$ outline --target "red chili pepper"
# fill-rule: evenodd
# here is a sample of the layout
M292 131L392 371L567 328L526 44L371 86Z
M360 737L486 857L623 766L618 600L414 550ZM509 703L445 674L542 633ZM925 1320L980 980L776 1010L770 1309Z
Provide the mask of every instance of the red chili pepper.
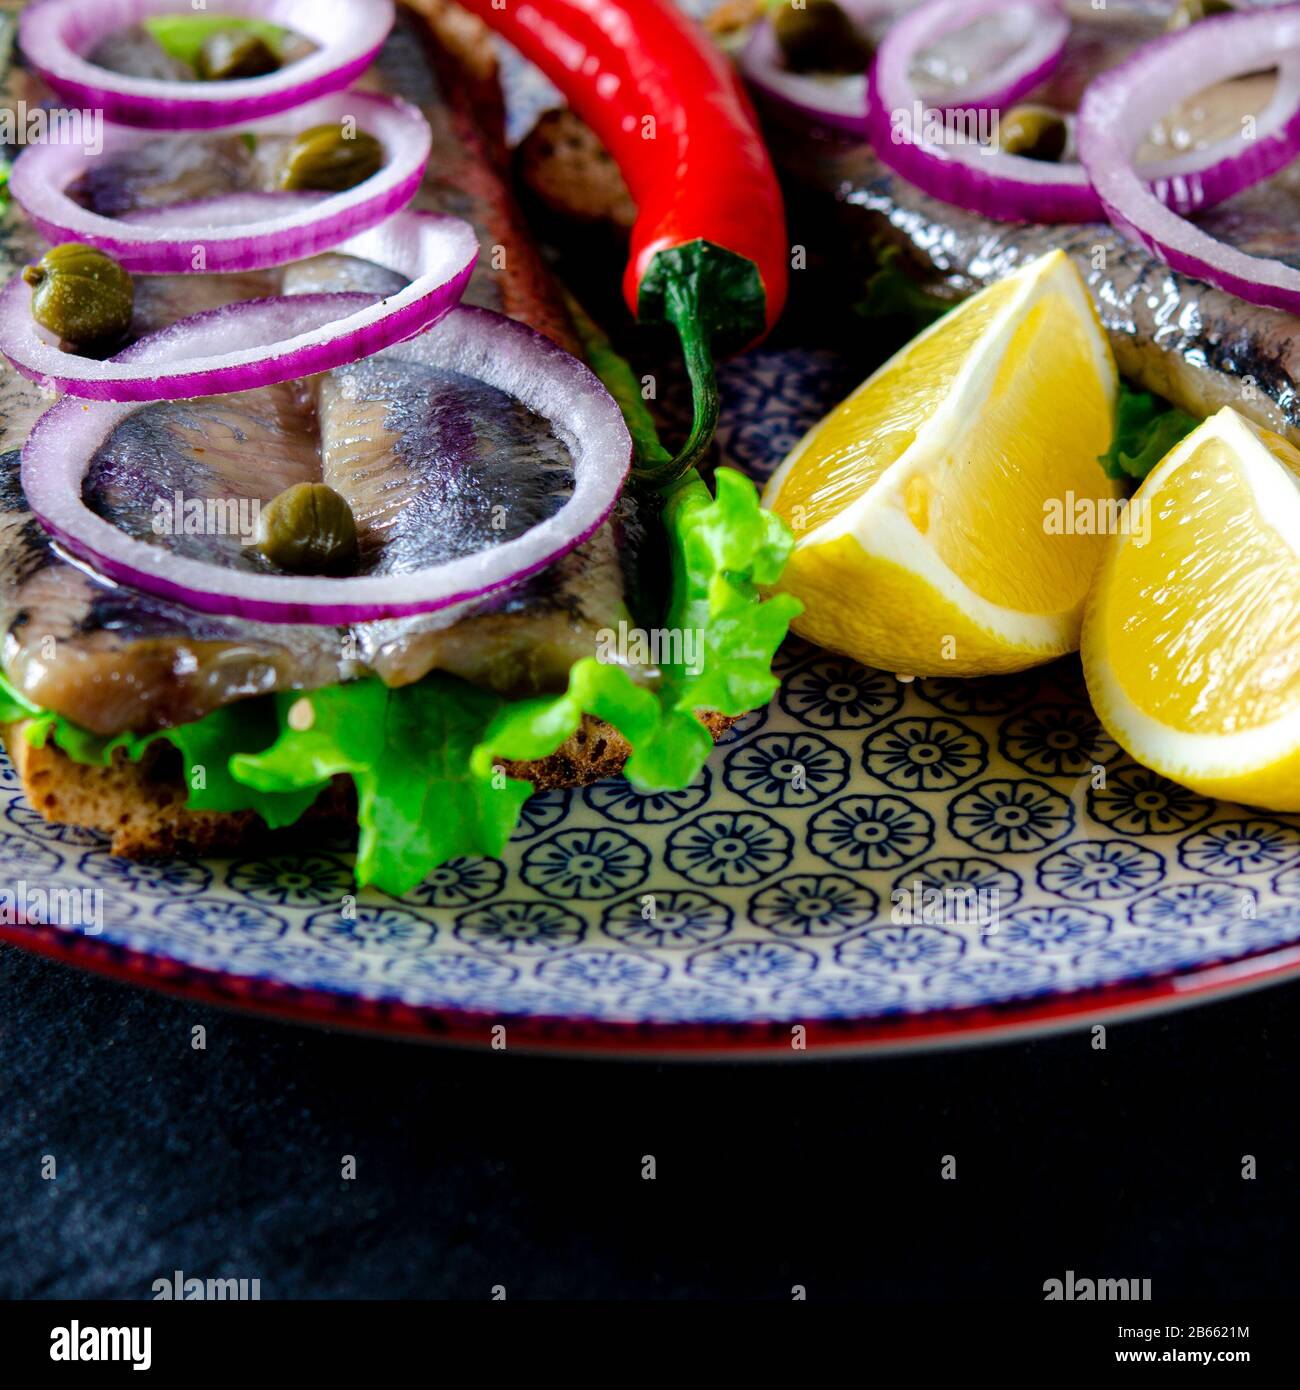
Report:
M692 386L695 416L690 438L675 459L642 471L651 481L664 482L692 467L712 439L719 412L712 354L738 350L760 339L778 318L786 296L789 252L780 189L751 107L732 65L670 0L459 0L512 43L556 85L618 163L638 208L623 287L628 306L641 321L672 324L680 337Z

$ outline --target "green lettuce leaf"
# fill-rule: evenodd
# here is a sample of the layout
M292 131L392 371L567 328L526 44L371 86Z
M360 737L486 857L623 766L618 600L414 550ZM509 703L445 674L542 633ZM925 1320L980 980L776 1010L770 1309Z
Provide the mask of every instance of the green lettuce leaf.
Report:
M218 708L197 721L164 731L163 736L181 752L189 794L187 803L192 809L225 812L252 810L259 814L271 829L293 825L311 805L322 788L256 788L233 777L232 764L236 757L254 754L272 745L278 736L281 723L275 700L268 697Z
M0 672L0 725L43 715L43 711L16 691Z
M532 785L476 764L473 754L503 700L457 679L435 673L412 685L390 689L373 677L332 687L305 696L277 695L275 703L281 717L279 737L263 752L235 754L229 765L234 779L265 794L315 796L337 773L351 774L357 790L359 835L356 871L359 883L374 883L392 893L406 892L446 859L462 855L500 855L513 831ZM287 710L304 697L315 715L309 730L290 728Z
M853 306L856 313L873 322L884 322L900 331L909 338L925 329L955 306L956 300L943 298L931 292L916 280L906 269L900 246L895 243L876 247L876 267L865 281L863 297Z
M1098 459L1106 474L1113 479L1144 479L1172 447L1198 425L1199 421L1154 395L1131 387L1121 379L1116 405L1115 425L1110 449Z

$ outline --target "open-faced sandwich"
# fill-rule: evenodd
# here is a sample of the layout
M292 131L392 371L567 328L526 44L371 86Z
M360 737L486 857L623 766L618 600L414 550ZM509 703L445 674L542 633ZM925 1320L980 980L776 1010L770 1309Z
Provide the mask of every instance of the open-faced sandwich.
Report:
M401 893L449 856L500 853L532 791L622 774L643 791L685 787L696 777L720 729L773 694L772 656L787 629L901 678L1014 672L1081 649L1089 698L1114 739L1147 768L1208 795L1300 810L1300 373L1296 371L1300 6L1211 15L1198 3L987 0L782 5L758 17L738 61L773 117L768 134L801 223L788 237L779 184L735 70L666 0L601 0L601 24L570 0L504 7L463 0L563 87L571 112L545 120L514 157L535 201L595 257L626 241L625 306L679 337L695 419L679 454L659 445L640 381L587 319L557 295L503 183L509 165L491 59L470 17L435 0L227 0L178 16L171 0L41 0L23 12L8 101L79 137L37 140L12 166L0 314L4 383L0 723L29 800L48 818L105 831L123 855L218 849L270 828L356 819L359 879ZM883 363L796 446L763 493L736 472L699 473L719 408L711 357L759 340L780 313L790 267L831 280L836 310Z
M475 20L434 3L213 3L193 15L158 0L92 6L45 0L23 12L5 105L87 112L85 139L34 144L14 162L3 228L0 345L10 360L0 399L0 724L28 801L50 820L107 832L122 856L214 851L292 824L357 823L357 878L400 893L452 855L500 853L530 792L620 774L656 790L689 785L723 727L773 694L772 658L798 603L758 592L778 578L791 540L744 477L721 470L711 487L692 466L708 431L677 464L653 441L636 383L587 325L581 335L537 255L502 179L507 163L493 60ZM582 359L590 352L627 409L638 450L616 399Z

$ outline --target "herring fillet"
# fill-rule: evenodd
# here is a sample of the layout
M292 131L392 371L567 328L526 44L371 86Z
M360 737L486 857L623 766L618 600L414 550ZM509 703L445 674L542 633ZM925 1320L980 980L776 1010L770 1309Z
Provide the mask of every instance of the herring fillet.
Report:
M598 633L629 619L621 559L638 527L630 497L623 497L610 520L584 544L503 595L442 613L363 624L355 628L360 659L390 685L406 684L437 668L505 693L562 688L575 661L594 653ZM500 91L454 73L455 58L412 23L399 21L368 79L420 106L432 126L434 153L414 206L464 217L479 234L480 257L463 301L515 317L580 357L581 350L564 307L533 246L527 226L505 182L506 157L502 132L493 129L499 112L483 109ZM319 407L323 440L356 440L366 435L365 412L346 391L322 391ZM420 0L440 41L458 18L439 0Z
M374 671L393 684L415 680L436 667L503 689L543 689L561 684L574 660L593 651L595 632L627 615L613 523L544 574L504 596L442 615L361 625L351 631L213 617L97 581L59 556L25 507L17 479L19 449L50 400L6 366L0 379L0 624L4 674L28 698L101 735L186 722L232 700L280 689L311 689ZM574 347L566 317L498 175L485 138L474 133L473 106L456 88L445 96L431 63L421 23L404 10L367 84L420 104L435 133L430 175L415 205L469 217L479 233L484 252L467 300L522 319L569 347ZM322 288L343 288L345 258L325 257L266 277L200 276L143 278L136 332L219 302L305 288L314 276ZM0 220L0 272L6 280L39 252L41 242L12 205ZM109 514L119 505L140 520L139 470L118 491L106 490L100 500ZM327 406L320 423L322 439L348 426L346 409ZM30 90L30 80L10 69L2 98L9 104ZM497 269L491 251L499 245L505 252L505 268Z
M0 658L7 679L31 702L55 710L94 733L105 734L186 722L229 700L282 688L311 688L356 675L355 661L345 658L341 631L220 619L100 582L61 558L27 508L17 477L21 448L33 424L53 401L6 364L0 370ZM41 252L43 243L11 200L0 212L0 278L6 281ZM32 82L11 62L13 15L0 15L0 68L6 73L0 97L6 105L37 98ZM223 288L213 276L194 295L204 305L248 292L241 276ZM165 293L160 281L155 298Z
M861 268L872 264L881 245L897 244L935 290L958 299L1001 279L1043 253L1058 248L1068 253L1089 287L1122 375L1200 418L1227 404L1300 445L1300 319L1285 312L1258 307L1171 269L1107 224L1045 226L991 221L931 197L888 168L869 147L813 138L772 122L767 130L774 156L795 197L832 208L835 238L845 259ZM1197 218L1204 229L1248 250L1293 262L1300 258L1300 176L1294 167ZM1113 62L1136 42L1157 32L1163 17L1072 9L1074 51L1046 88L1045 99L1072 107L1090 72Z

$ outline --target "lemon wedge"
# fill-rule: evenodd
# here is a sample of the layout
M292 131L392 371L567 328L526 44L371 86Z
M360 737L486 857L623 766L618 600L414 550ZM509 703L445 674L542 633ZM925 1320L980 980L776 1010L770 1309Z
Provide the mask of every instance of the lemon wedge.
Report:
M1116 365L1083 281L1064 252L1051 252L959 305L895 355L801 441L768 483L763 503L791 524L797 543L779 586L805 602L794 630L821 645L900 674L973 676L1022 669L1077 649L1085 597L1117 515L1118 490L1097 461L1110 444L1117 384Z
M1288 442L1224 407L1176 445L1147 477L1132 502L1141 522L1111 542L1087 606L1082 647L1085 676L1097 713L1113 737L1138 761L1173 780L1211 796L1283 811L1300 810L1300 454Z

